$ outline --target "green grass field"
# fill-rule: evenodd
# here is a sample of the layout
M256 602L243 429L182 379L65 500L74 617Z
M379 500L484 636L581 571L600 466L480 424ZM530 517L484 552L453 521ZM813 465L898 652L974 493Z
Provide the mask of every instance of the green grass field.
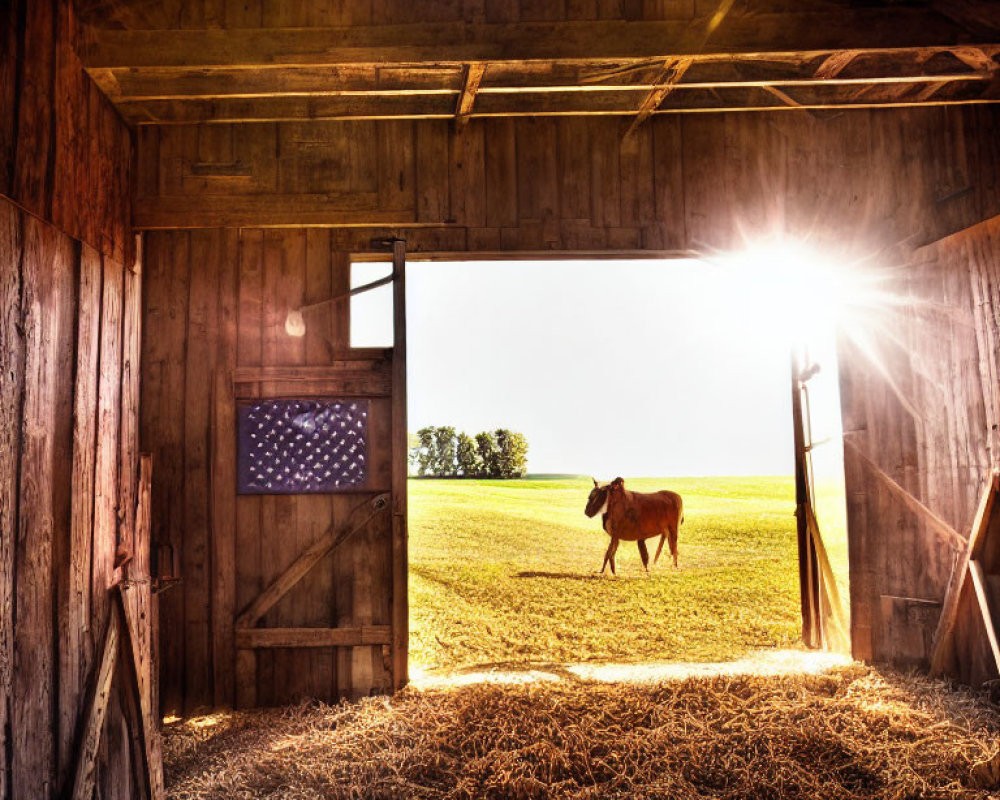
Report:
M609 540L598 519L587 519L582 512L592 484L588 478L548 476L518 480L410 480L410 551L411 663L416 667L443 670L486 665L520 666L591 661L632 662L658 660L712 661L734 659L759 648L797 647L800 626L793 485L790 477L627 479L627 488L645 492L667 487L683 495L686 520L679 534L679 570L672 567L667 550L646 578L634 543L622 543L617 555L618 578L597 575ZM819 514L835 571L846 576L842 489L834 485L818 487ZM846 578L840 589L846 598Z

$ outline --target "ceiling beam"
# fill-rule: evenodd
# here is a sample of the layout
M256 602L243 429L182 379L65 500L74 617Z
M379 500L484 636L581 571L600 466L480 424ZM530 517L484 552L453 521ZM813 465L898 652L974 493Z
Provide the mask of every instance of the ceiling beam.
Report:
M921 105L922 101L935 105L997 102L992 83L965 83L942 82L938 91L927 96L913 95L908 84L863 85L864 92L857 92L857 85L834 85L818 83L797 88L795 98L773 86L740 85L670 92L656 108L643 107L644 98L634 93L614 91L478 94L468 118L515 116L626 115L699 112L799 108L808 109L877 108ZM117 107L127 121L136 125L301 121L317 120L454 119L456 105L453 95L380 97L275 97L255 99L226 98L188 101L158 100L120 102ZM906 95L899 94L896 87L908 90Z
M649 118L662 103L682 78L692 63L690 58L677 58L665 65L660 79L641 102L636 116L629 128L626 135L630 135Z
M688 55L698 58L746 53L804 53L853 49L935 48L968 44L969 30L933 10L897 6L890 8L727 16L706 40L703 34L708 19L673 21L616 21L496 24L437 23L329 28L288 28L129 30L87 28L81 40L81 58L88 68L165 67L258 67L290 65L432 64L437 65L511 61L564 60L588 63L619 59L663 58Z
M486 69L486 65L478 63L467 64L464 84L457 103L455 120L456 126L460 128L468 122L473 109L475 98Z

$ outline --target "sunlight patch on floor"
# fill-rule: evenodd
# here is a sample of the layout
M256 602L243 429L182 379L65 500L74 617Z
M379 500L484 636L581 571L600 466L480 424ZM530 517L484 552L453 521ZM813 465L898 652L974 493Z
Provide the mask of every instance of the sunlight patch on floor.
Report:
M455 688L480 684L520 684L568 680L591 681L606 683L650 683L727 675L775 676L801 674L817 674L836 667L846 666L854 662L848 655L821 651L783 650L768 650L754 653L742 659L726 662L651 662L635 664L581 664L549 665L520 669L495 668L450 672L424 671L417 667L411 668L410 685L419 690Z

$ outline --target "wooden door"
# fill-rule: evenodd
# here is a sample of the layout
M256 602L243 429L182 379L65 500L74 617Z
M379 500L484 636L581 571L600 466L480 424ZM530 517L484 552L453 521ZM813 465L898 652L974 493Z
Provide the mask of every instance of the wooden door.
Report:
M338 348L322 363L298 363L293 349L258 366L237 367L233 374L237 472L235 576L235 701L239 707L277 705L309 697L330 700L392 691L405 683L407 658L406 537L405 252L402 241L393 246L394 347L385 350ZM329 438L306 457L307 447L297 457L345 459L344 479L335 486L304 491L302 484L268 488L267 470L289 470L289 463L267 456L285 445L263 445L252 438L254 427L289 417L307 427L329 423L356 429L358 434L339 450ZM291 303L264 294L264 316L278 321ZM346 313L349 306L342 290L332 313ZM337 293L322 298L302 297L322 305ZM249 451L256 448L265 455L255 460ZM311 315L305 313L306 328L315 323Z

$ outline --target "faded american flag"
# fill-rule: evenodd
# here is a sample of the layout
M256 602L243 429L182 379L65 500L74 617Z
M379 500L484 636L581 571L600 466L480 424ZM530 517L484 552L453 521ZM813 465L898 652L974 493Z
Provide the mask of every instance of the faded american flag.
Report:
M324 493L353 488L363 484L366 476L367 402L363 400L310 399L263 399L241 405L238 410L239 459L238 490L240 494L273 494Z

